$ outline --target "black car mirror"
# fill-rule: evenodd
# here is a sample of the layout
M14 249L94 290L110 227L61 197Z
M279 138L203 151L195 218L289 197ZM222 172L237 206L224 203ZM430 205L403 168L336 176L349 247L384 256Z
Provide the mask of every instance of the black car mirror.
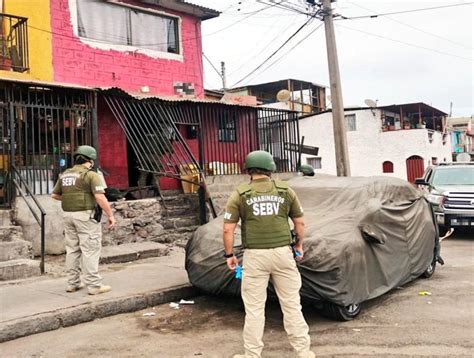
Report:
M417 185L423 185L427 186L430 184L426 181L424 180L426 179L421 178L417 178L414 183Z

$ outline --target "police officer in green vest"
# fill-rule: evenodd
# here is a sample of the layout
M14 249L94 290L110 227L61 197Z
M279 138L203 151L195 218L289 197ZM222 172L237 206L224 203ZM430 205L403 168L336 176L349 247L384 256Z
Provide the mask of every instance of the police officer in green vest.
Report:
M301 172L303 176L314 176L315 174L314 170L312 166L307 164L300 165L299 172Z
M105 184L102 177L92 170L94 162L97 158L96 150L90 146L84 145L77 148L73 156L76 165L61 174L53 190L52 198L61 201L63 211L65 236L66 256L66 265L68 277L68 285L65 292L75 292L83 287L80 279L81 267L84 274L83 280L88 288L88 294L95 295L110 291L112 287L102 284L102 279L98 272L102 238L101 223L94 216L94 209L97 203L108 217L108 227L111 228L115 225L115 221L112 210L105 196Z
M295 260L301 260L304 256L303 244L304 230L303 210L295 193L286 182L271 180L271 173L277 169L270 153L263 151L255 151L248 154L245 163L245 168L251 179L250 183L241 184L230 197L225 208L223 237L224 243L224 255L230 270L235 270L240 263L233 253L234 234L237 224L241 219L242 244L244 248L241 293L246 313L243 335L245 354L233 356L240 358L260 357L264 345L262 340L265 321L265 308L268 282L271 280L279 300L284 317L284 326L292 346L300 358L307 358L316 356L310 350L309 330L302 313L299 292L302 282ZM293 222L298 241L294 249L300 254L294 258L291 246L291 235L289 217Z

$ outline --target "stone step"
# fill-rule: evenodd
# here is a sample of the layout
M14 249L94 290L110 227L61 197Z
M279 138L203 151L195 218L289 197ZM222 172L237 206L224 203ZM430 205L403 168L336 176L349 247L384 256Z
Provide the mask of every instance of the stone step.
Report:
M191 209L189 205L175 205L177 206L172 206L168 207L164 210L164 214L167 216L178 216L178 215L182 216L185 214L190 217L193 216L197 217L198 213L199 212L194 212L192 208Z
M20 240L23 240L23 231L21 227L22 226L16 226L9 224L10 225L0 226L0 242L8 242Z
M3 262L0 262L0 281L14 280L37 276L41 275L40 268L40 260L21 259L16 260L12 260Z
M164 229L172 229L176 230L190 227L194 227L198 224L198 220L196 217L192 216L193 217L170 217L162 218L161 223Z
M0 262L11 260L24 259L33 259L33 251L32 244L24 240L16 240L14 241L0 241Z
M8 226L12 225L11 220L11 210L4 209L0 209L0 227L3 226Z
M137 243L130 243L114 246L104 246L101 251L100 263L103 264L127 262L150 257L159 257L168 255L169 249L167 246L161 243L153 242L141 242Z
M189 239L191 238L194 232L195 231L190 231L186 232L169 232L159 236L160 237L153 238L154 243L155 242L164 243L172 243L177 246L184 247Z

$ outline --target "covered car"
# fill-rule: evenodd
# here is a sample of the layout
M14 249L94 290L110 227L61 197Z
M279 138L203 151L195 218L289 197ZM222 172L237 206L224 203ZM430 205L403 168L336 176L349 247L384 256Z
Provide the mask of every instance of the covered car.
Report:
M297 264L303 279L301 292L302 299L324 307L323 312L337 319L348 320L353 318L360 312L360 303L379 296L422 275L428 277L432 275L439 257L439 237L432 210L422 192L404 180L386 177L315 177L296 177L289 181L289 186L295 190L303 206L305 221L304 259ZM186 248L186 269L191 283L205 292L220 295L240 295L240 282L227 267L223 254L222 230L223 218L218 217L197 230ZM239 223L236 232L234 253L242 260L242 253ZM243 273L245 276L245 262L243 262Z

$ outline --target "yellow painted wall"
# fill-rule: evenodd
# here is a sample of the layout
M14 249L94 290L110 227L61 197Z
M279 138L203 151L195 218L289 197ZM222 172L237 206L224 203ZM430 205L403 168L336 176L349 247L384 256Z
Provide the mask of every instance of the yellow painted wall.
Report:
M53 34L35 29L37 28L51 32L50 5L50 0L3 0L3 13L24 17L28 17L28 52L30 70L23 73L0 70L0 78L33 79L47 81L53 81L52 50L52 35Z

